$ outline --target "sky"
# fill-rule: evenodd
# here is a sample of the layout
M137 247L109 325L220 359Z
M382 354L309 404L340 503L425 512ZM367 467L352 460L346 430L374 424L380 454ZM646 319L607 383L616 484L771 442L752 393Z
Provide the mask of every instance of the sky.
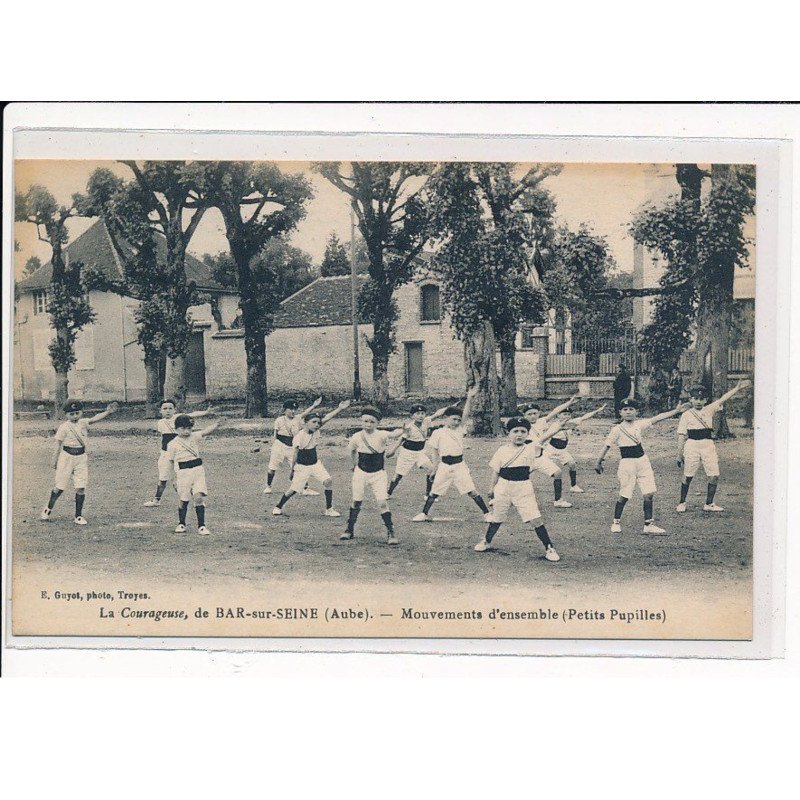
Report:
M555 196L557 220L575 228L584 222L606 238L620 271L632 271L633 242L626 229L634 213L647 202L658 202L679 190L671 164L593 164L565 164L561 173L546 179L545 184ZM334 230L342 242L348 243L350 236L350 215L347 197L323 178L311 172L309 163L287 162L281 165L287 171L305 173L312 183L315 195L307 206L307 214L291 237L291 243L309 253L316 265L321 261L327 238ZM25 192L33 183L43 185L53 194L58 202L68 204L73 193L84 191L89 177L95 168L105 167L126 178L131 178L130 170L120 163L107 161L29 161L15 162L15 183L17 191ZM217 210L207 211L188 249L198 257L206 253L214 254L227 249L222 218ZM16 254L15 267L18 276L30 255L38 255L45 263L50 257L49 245L38 241L34 225L15 222L15 238L22 249ZM92 220L76 218L68 223L72 240L92 224Z

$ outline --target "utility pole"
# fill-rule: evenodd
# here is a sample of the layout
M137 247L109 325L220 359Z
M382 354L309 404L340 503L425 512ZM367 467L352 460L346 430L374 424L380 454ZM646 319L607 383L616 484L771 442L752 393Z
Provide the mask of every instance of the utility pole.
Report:
M351 278L351 313L353 340L353 398L356 402L361 400L360 365L359 358L358 303L358 285L355 242L355 214L351 206L350 217L350 256Z

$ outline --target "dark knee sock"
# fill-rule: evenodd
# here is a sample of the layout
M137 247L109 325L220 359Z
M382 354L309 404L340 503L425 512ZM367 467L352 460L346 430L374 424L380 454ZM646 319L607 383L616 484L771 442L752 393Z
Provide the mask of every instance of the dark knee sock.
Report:
M55 505L57 500L60 496L62 494L62 490L57 489L53 489L51 492L50 497L48 501L47 508L51 510L53 509Z
M552 544L545 525L544 524L535 527L535 532L538 537L545 547L551 546Z
M489 509L482 497L480 495L476 495L472 497L472 498L475 503L484 514L489 513Z
M616 503L614 513L614 520L620 520L625 506L627 502L627 498L620 497Z
M501 526L501 523L491 522L488 526L487 530L485 534L485 539L487 543L490 543Z
M570 479L570 483L573 487L577 485L577 473L576 469L570 469L569 472Z
M76 493L75 498L75 516L78 517L82 516L82 512L85 500L85 493Z
M267 476L267 484L270 488L271 487L275 476L275 471L273 470L269 470Z
M692 478L684 476L683 480L681 484L680 493L680 503L685 503L687 498L689 488Z
M278 503L276 508L282 508L289 499L293 496L294 492L290 491L284 494L283 494Z
M557 478L553 480L554 490L554 499L557 501L561 499L562 495L562 491L563 483L561 478Z
M361 501L354 501L349 511L347 526L347 532L353 533L358 516L362 505Z
M381 513L381 517L387 529L388 533L393 533L393 528L392 515L390 511L386 511Z
M159 481L156 491L155 496L155 500L160 500L167 485L167 481Z
M185 526L188 507L189 504L188 501L181 501L179 507L179 523Z
M431 494L434 478L429 474L426 478L426 495Z
M203 527L205 524L205 505L195 505L196 516L197 516L198 527Z
M438 496L431 493L427 497L424 505L422 511L424 514L428 514L437 497Z
M707 487L706 504L709 505L713 503L715 495L717 488L717 483L713 483L709 482Z
M645 522L653 522L653 499L651 498L649 499L643 499L643 506L644 516Z
M325 489L324 492L325 499L326 509L332 508L333 493L333 489Z
M392 480L388 488L388 495L391 496L394 490L399 484L401 481L403 476L399 475L395 475Z

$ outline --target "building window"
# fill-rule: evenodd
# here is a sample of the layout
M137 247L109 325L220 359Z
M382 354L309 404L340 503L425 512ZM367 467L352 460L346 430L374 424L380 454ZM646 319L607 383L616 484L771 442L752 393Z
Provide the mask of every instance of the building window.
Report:
M34 315L39 315L47 312L47 294L46 290L38 290L33 292L33 307Z
M421 321L426 322L439 322L441 318L440 291L439 286L434 284L428 284L421 287Z
M534 328L533 326L524 326L521 331L521 349L533 349L534 345L534 338L533 334Z

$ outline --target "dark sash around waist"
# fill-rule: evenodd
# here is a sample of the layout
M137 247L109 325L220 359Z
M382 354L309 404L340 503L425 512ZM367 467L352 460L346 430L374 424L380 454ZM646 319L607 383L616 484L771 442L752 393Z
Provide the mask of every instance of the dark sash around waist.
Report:
M170 442L177 437L177 433L161 433L161 450L166 451Z
M510 481L519 482L529 480L530 476L530 468L527 466L517 466L515 467L502 467L499 472L499 477L505 480Z
M568 444L568 440L564 439L559 439L553 438L550 440L550 444L553 448L561 450L566 448Z
M82 455L86 452L84 447L76 447L66 446L62 445L62 450L67 453L71 455L76 456Z
M421 440L411 440L407 439L403 441L402 446L405 449L412 451L420 451L424 449L425 445L425 441Z
M374 473L384 469L384 453L366 453L358 452L358 468L364 472L370 473Z
M712 439L712 433L711 429L705 428L703 429L688 429L687 434L688 438L694 440L705 440Z
M625 447L620 446L620 457L623 459L639 458L645 455L644 450L641 444L636 444L638 445Z
M463 455L452 456L444 455L441 458L441 460L444 464L451 465L457 464L463 462Z
M280 434L276 434L276 439L280 442L289 447L292 447L293 443L293 437L291 436Z
M179 469L187 469L201 466L203 462L200 458L182 462L178 462L177 465Z
M297 463L301 465L308 466L316 464L318 460L317 455L316 447L303 449L298 449L297 459Z

